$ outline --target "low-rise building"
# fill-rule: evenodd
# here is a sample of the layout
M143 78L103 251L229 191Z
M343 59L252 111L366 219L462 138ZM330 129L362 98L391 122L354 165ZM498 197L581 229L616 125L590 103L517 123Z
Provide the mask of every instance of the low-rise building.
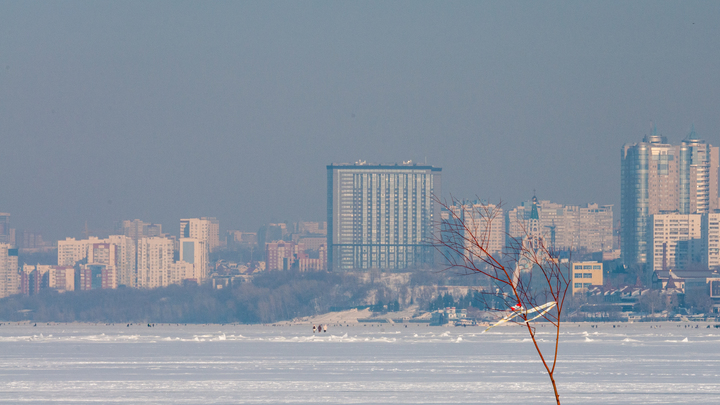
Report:
M202 282L202 275L199 267L195 266L193 263L189 263L184 261L178 261L172 264L171 275L171 284L182 284L184 280L192 281L198 284Z
M594 286L601 286L604 284L603 277L603 265L601 262L591 261L586 261L584 262L573 262L571 269L571 277L572 295L585 292Z
M48 287L60 291L73 291L75 288L75 269L71 266L50 266L48 281Z
M266 261L268 270L289 270L292 266L296 259L296 243L285 241L275 241L265 244L266 252Z
M266 257L268 270L287 270L295 268L301 271L318 271L327 269L327 249L325 244L320 244L317 250L311 249L307 249L303 243L296 243L288 241L275 241L266 244Z
M720 275L717 271L703 270L657 270L653 272L652 281L652 288L658 290L675 289L683 293L688 289L708 289L708 293L713 293L710 289L710 282L714 279L720 279Z
M79 275L79 284L80 290L111 289L117 286L112 284L116 275L114 267L109 267L103 264L85 264L80 266Z

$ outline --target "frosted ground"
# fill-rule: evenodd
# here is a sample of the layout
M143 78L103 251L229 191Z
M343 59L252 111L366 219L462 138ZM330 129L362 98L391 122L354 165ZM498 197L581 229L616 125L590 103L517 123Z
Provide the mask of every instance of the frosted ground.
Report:
M0 328L0 402L21 403L186 403L203 404L226 403L281 404L331 403L354 404L461 404L466 403L553 404L551 386L524 331L517 326L505 327L480 335L481 328L430 327L423 325L330 326L328 332L314 336L310 326L158 325L150 329L145 325L40 324L36 326L4 323ZM716 404L720 402L720 329L701 327L689 329L684 325L635 323L613 328L612 324L569 326L562 333L562 351L557 375L564 404Z

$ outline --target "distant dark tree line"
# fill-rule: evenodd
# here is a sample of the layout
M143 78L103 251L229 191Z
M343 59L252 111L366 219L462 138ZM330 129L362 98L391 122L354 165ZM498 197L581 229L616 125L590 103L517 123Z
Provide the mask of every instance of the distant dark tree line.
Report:
M456 299L452 295L447 293L443 294L439 294L436 298L429 303L428 310L431 311L442 309L449 307L454 307L457 309L462 309L475 308L481 310L487 309L487 307L492 305L494 297L471 289L467 294ZM498 305L500 303L498 299Z
M367 289L341 274L324 272L303 273L292 271L275 271L258 274L251 282L242 283L231 288L213 289L209 286L190 283L180 286L172 286L150 290L126 288L106 290L71 291L63 293L48 290L32 296L12 296L0 300L0 320L11 321L30 320L38 322L102 322L115 323L138 322L169 323L268 323L326 312L332 306L348 306L357 305L365 298Z

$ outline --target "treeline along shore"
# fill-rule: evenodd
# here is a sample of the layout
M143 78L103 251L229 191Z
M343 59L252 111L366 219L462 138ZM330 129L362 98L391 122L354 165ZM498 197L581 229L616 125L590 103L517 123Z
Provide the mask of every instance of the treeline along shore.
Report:
M413 312L413 316L421 316L426 311L441 311L445 308L465 309L468 317L478 321L490 321L496 318L502 305L486 293L488 281L480 277L471 277L430 269L417 269L411 272L393 273L374 270L362 272L336 273L331 272L270 271L258 273L251 279L218 289L209 284L198 285L192 282L153 289L119 288L60 292L50 289L42 289L35 295L16 295L0 299L0 321L123 323L239 323L253 324L286 321L355 308L361 309L368 308L376 319L392 318L396 311ZM625 307L648 320L669 319L671 314L709 314L712 308L712 301L706 291L690 290L667 299L651 289L631 303L607 302L605 295L568 297L564 319L570 321L615 321L627 320L620 312Z
M209 285L186 284L154 289L120 288L116 289L58 292L50 290L31 296L16 295L0 300L0 320L11 321L29 320L39 322L110 322L115 323L136 322L177 323L264 323L310 315L327 308L343 282L343 276L329 273L269 272L257 276L250 282L240 283L232 288L214 289Z
M60 292L42 289L38 294L29 296L15 295L0 300L0 321L71 322L101 322L114 323L137 322L172 323L268 323L321 314L334 310L368 306L373 310L398 310L414 303L425 309L437 294L437 286L453 282L453 277L433 271L421 271L413 273L383 273L376 271L356 273L308 272L290 270L265 272L255 275L251 280L220 289L189 283L154 289L142 289L126 288Z

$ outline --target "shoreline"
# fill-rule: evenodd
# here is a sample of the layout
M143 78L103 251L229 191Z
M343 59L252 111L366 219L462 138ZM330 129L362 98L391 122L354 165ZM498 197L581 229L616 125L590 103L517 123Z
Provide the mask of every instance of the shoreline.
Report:
M398 325L436 326L449 328L456 327L470 328L486 327L493 322L483 321L476 321L475 325L468 324L460 325L449 323L441 325L431 324L431 313L420 311L415 304L402 311L380 314L374 313L367 308L362 310L354 309L326 313L267 323L241 323L237 322L221 323L156 322L148 321L118 322L68 322L46 321L39 322L30 320L16 321L8 321L0 320L0 327L7 325L35 325L39 326L48 325L116 325L128 327L185 326L189 325L222 326L240 326L247 325L264 326L329 325L340 326L379 325L391 327ZM703 319L690 319L686 317L675 319L659 319L651 317L619 320L599 320L595 319L580 321L563 321L561 326L580 325L621 324L619 325L637 324L719 324L720 320L716 317L710 317ZM542 327L546 322L537 322L538 327Z
M105 326L141 328L198 326L217 327L243 326L284 327L322 325L337 327L358 327L362 326L395 327L429 327L452 328L483 328L489 326L488 322L480 322L474 325L432 324L428 322L382 322L386 319L362 319L354 321L347 321L319 318L280 321L271 323L186 323L128 322L65 322L47 321L43 322L27 321L6 321L0 320L0 331L4 327L21 326L32 327L55 326ZM622 326L644 324L651 325L655 324L660 325L706 325L720 328L720 320L640 320L636 321L585 321L561 322L561 328L606 325ZM523 326L522 324L513 323L499 326L506 327ZM537 327L544 327L546 322L536 323Z

